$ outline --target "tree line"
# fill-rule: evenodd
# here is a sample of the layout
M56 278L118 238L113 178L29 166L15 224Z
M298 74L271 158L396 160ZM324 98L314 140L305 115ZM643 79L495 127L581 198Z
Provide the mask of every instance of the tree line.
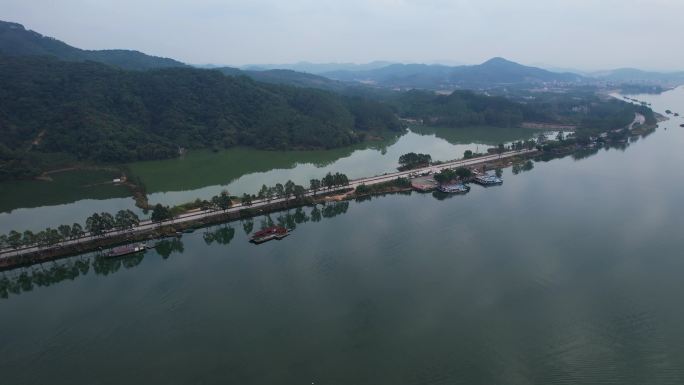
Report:
M86 235L86 232L92 235L99 236L111 230L124 230L131 229L139 224L140 220L138 216L130 210L121 210L113 215L107 212L95 213L88 217L85 223L85 227L78 223L60 225L56 228L47 228L37 233L27 230L22 233L15 230L11 231L7 234L0 235L0 249L10 248L15 250L21 247L29 247L33 246L44 247L53 246L68 241L80 238Z
M111 231L123 231L132 229L140 224L140 217L130 210L121 210L113 215L106 212L94 213L87 218L84 226L78 223L70 225L61 225L56 228L48 228L37 233L27 230L22 233L13 230L6 234L0 235L0 250L8 248L16 250L22 247L29 247L33 246L44 247L54 246L67 241L80 238L88 234L94 236L101 236ZM150 220L155 223L161 223L171 219L180 214L179 208L224 211L233 206L234 201L239 201L244 206L250 206L255 198L270 201L278 198L302 200L306 195L308 189L289 180L284 184L278 183L271 187L264 185L257 194L251 195L246 193L240 198L232 196L225 190L207 200L197 200L191 203L174 207L170 207L159 203L153 206L151 211ZM329 172L321 179L311 179L309 189L314 195L320 190L349 185L349 179L345 174L337 172L333 174Z
M472 172L469 168L465 167L459 167L455 169L448 169L450 168L443 169L438 173L436 173L433 177L438 183L442 184L447 183L453 180L460 179L458 180L464 181L472 177Z
M431 155L411 152L401 155L399 158L400 170L406 170L421 167L428 166L432 160Z

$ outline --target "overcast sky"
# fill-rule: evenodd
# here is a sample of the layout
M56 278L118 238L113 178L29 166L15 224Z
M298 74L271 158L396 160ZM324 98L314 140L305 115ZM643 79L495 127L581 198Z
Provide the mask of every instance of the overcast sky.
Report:
M682 23L684 19L684 0L0 0L0 19L22 23L28 28L81 48L92 49L126 48L197 64L207 63L237 65L254 63L329 62L367 62L377 60L405 62L443 62L478 63L495 56L501 56L521 63L584 69L603 69L619 67L684 70L684 57Z

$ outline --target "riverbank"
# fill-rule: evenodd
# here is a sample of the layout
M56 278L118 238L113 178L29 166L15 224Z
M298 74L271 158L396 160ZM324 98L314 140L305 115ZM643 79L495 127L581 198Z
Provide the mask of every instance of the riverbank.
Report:
M129 230L114 230L99 236L87 235L78 239L65 241L53 246L43 247L31 246L15 250L4 249L0 254L0 269L9 269L19 266L23 266L122 244L172 235L184 230L211 224L246 218L301 206L323 203L329 200L350 200L371 194L376 195L407 191L411 190L410 183L393 184L394 180L406 180L412 172L438 172L444 169L460 167L468 167L486 170L501 167L535 155L538 150L522 150L470 159L463 159L430 166L424 169L400 172L353 180L344 186L333 187L321 193L309 190L299 200L282 198L256 201L248 205L240 203L222 211L197 210L185 213L166 221L158 222L146 221ZM360 186L374 186L369 190L357 195L355 190Z

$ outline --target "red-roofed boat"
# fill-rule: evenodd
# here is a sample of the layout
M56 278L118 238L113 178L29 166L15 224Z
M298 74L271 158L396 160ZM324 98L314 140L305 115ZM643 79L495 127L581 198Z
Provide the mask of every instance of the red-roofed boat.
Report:
M273 239L277 239L279 240L289 235L289 231L287 228L280 226L272 226L259 231L258 231L252 235L250 241L257 244L265 242Z

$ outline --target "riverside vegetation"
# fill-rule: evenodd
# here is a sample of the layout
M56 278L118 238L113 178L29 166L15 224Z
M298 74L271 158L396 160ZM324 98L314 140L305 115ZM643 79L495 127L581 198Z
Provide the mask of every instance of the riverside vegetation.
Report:
M87 218L84 226L78 223L60 225L56 229L48 228L35 234L29 230L22 232L13 229L7 234L0 235L0 250L11 249L28 248L36 246L40 248L55 246L63 242L77 239L87 236L102 237L113 231L123 231L132 229L140 224L140 219L135 213L129 210L121 210L113 215L107 212L95 213ZM301 203L307 191L305 187L289 180L284 184L278 183L271 187L264 185L257 194L245 194L240 198L231 196L226 190L208 200L200 200L172 207L157 204L153 206L151 214L151 221L160 224L191 210L203 210L224 211L233 206L235 201L239 201L247 210L255 199L265 200L269 202L274 199L283 198L287 200L292 198ZM337 173L327 173L322 179L310 179L309 191L315 195L319 190L348 185L350 181L345 174Z
M219 71L180 67L137 71L128 71L93 62L67 62L48 57L0 55L0 133L4 139L0 146L0 181L34 177L47 170L83 164L118 165L132 161L171 158L190 150L205 148L216 150L238 146L280 150L335 148L377 138L381 132L398 132L404 130L398 118L419 121L426 125L457 128L473 125L516 127L526 120L577 125L577 137L588 136L599 131L628 124L636 112L643 114L649 123L655 119L650 108L615 100L604 100L589 92L573 92L566 95L543 94L534 96L487 96L468 91L456 91L448 95L437 95L429 91L388 92L375 90L354 96L314 89L258 82L244 76L227 76Z

